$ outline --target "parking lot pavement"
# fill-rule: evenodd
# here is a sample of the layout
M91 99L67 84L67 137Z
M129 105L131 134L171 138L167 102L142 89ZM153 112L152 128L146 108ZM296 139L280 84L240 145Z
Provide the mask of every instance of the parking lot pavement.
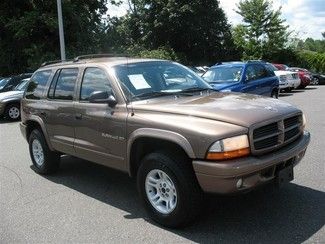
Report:
M61 170L57 174L50 176L38 176L32 169L27 146L19 131L18 123L8 123L0 119L0 243L43 243L47 242L64 243L69 242L78 243L127 242L134 243L147 242L151 243L201 242L236 243L278 243L325 242L325 171L325 87L317 86L281 95L280 98L296 105L305 112L307 119L307 129L312 133L312 140L304 159L295 169L295 180L280 190L268 186L247 194L234 197L224 197L212 196L208 199L204 214L199 222L190 227L180 230L173 230L161 228L149 220L139 202L134 181L124 174L78 159L65 156L62 160Z

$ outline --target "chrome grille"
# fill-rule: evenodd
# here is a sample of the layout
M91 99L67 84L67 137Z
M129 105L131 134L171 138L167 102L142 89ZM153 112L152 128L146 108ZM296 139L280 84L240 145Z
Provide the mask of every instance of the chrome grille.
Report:
M272 151L277 149L293 141L297 138L302 134L302 115L294 115L296 116L291 116L283 119L260 126L254 129L251 134L250 138L252 142L251 145L252 153L258 154Z
M293 74L292 75L293 80L294 79L298 79L298 75L299 74L295 73Z

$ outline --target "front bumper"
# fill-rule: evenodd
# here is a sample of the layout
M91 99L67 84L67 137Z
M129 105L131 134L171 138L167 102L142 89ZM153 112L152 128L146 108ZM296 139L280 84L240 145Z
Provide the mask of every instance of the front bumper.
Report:
M275 152L260 156L251 156L243 158L225 161L220 161L216 162L197 160L193 160L193 167L198 181L203 191L212 193L229 194L249 190L254 188L261 184L268 182L274 179L276 170L286 164L291 163L295 165L298 164L303 157L310 141L310 132L305 131L303 135L296 141ZM237 184L240 179L243 184Z

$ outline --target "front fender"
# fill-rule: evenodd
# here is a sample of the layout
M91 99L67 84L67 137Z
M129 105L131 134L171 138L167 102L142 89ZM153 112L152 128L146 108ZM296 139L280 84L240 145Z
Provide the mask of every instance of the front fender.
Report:
M151 128L139 128L131 133L127 144L127 165L129 172L131 172L130 157L131 149L134 141L139 138L144 137L149 137L153 138L160 139L176 143L178 145L183 148L183 149L187 154L190 158L195 158L195 154L191 145L187 139L185 137L178 133L171 131L159 129Z

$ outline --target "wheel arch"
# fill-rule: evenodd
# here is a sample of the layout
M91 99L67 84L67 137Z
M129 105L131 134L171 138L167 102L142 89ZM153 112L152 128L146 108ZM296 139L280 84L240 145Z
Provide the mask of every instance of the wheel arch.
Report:
M195 158L195 154L191 145L187 139L183 136L175 132L157 129L148 129L142 128L133 132L130 136L127 146L127 166L128 172L131 177L135 176L141 160L147 153L158 150L171 150L176 153L180 153L189 158ZM136 157L132 157L133 154Z
M45 127L44 123L41 119L37 117L34 117L30 119L24 122L24 123L26 126L26 138L28 142L31 132L35 129L39 129L43 134L50 150L53 151L55 151L54 150L50 142L48 134Z

